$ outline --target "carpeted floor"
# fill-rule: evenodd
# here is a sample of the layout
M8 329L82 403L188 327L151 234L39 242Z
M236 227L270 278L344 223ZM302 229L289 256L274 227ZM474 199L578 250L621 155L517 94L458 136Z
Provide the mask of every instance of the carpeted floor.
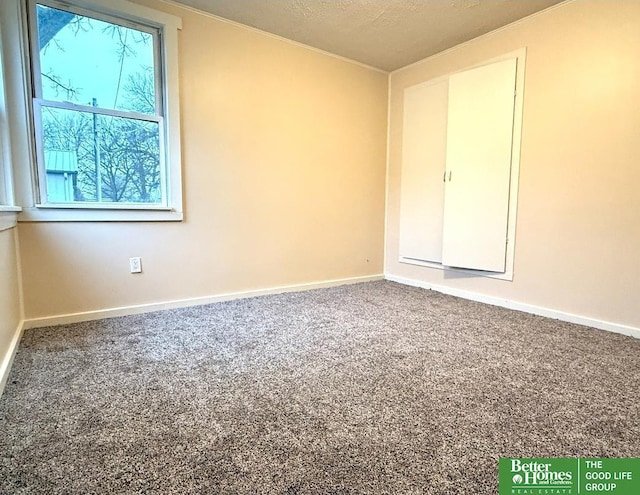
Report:
M264 297L30 331L26 331L0 405L0 492L14 494L113 494L117 493L206 494L497 494L497 461L500 456L640 457L640 340L386 282L372 283Z

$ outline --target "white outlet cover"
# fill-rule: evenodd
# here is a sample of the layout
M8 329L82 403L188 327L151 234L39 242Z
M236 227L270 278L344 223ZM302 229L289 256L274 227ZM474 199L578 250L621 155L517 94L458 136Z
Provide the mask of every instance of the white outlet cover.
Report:
M142 272L141 259L140 257L134 257L130 258L130 272L133 273L140 273Z

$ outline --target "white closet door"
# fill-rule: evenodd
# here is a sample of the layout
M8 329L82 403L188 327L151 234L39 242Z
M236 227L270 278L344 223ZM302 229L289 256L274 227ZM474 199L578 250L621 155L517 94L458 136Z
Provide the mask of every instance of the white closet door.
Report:
M435 83L431 82L407 88L404 94L403 149L402 162L399 249L400 257L425 261L442 262L442 239L444 192L443 174L446 164L446 143L448 82L444 80Z
M449 104L448 109L446 176L443 239L443 265L495 272L505 272L508 210L514 115L516 68L516 59L510 59L452 75L449 81Z

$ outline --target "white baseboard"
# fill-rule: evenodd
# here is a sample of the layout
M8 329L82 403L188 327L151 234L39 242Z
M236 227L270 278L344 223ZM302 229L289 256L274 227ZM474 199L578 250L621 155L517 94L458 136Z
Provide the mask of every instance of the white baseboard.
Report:
M38 328L114 317L145 313L162 310L202 305L218 302L290 292L296 292L372 281L383 280L385 275L380 275L356 277L276 287L246 291L235 292L216 295L128 306L38 318L26 319L24 323L24 329Z
M21 339L24 327L24 322L20 322L15 330L14 335L5 354L1 359L0 364L0 397L2 394L10 373L11 367Z
M478 293L430 283L418 280L390 275L386 275L384 279L403 284L432 290L446 294L487 304L502 307L582 325L625 335L634 337L640 339L640 328L628 326L573 314L557 310L533 305Z

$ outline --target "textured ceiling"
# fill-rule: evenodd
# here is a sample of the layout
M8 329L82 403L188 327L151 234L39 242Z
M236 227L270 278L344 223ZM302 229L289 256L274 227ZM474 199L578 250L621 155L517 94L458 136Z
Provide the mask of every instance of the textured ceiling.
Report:
M177 0L180 3L299 42L381 69L389 71L402 67L488 32L558 3L562 0Z

